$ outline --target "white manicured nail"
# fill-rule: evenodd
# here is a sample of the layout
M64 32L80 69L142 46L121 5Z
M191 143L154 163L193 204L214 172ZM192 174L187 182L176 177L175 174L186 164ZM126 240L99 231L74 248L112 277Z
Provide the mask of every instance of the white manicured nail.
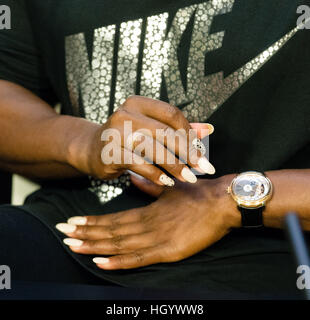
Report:
M211 163L204 157L201 157L198 162L198 165L201 170L206 173L212 175L215 173L215 169Z
M101 264L99 265L105 264L109 262L109 259L108 258L96 257L97 258L93 258L93 262L96 264Z
M202 155L205 155L206 153L206 148L200 139L196 138L195 138L192 143L193 147L197 150L201 152Z
M172 179L165 174L163 174L159 177L159 181L164 184L164 185L169 186L171 187L175 185L175 182L172 180L174 179Z
M182 177L188 182L191 183L195 183L197 182L197 178L193 172L187 167L183 168L183 169L181 173Z
M60 232L65 233L71 233L75 231L77 227L74 225L72 225L64 223L60 223L56 225L56 230L57 228Z
M67 238L63 240L64 243L69 246L76 247L80 247L83 243L83 241L77 239Z
M77 217L73 217L67 220L68 224L75 225L86 225L87 222L87 218L86 217L82 217L76 216Z

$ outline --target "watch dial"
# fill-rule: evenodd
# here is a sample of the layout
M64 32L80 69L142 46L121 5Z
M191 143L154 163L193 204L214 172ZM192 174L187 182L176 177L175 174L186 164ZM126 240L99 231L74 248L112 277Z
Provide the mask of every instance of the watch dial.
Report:
M263 176L256 175L252 174L246 174L242 175L236 179L232 187L233 193L243 200L246 201L257 201L263 198L268 194L270 190L270 186L267 179Z

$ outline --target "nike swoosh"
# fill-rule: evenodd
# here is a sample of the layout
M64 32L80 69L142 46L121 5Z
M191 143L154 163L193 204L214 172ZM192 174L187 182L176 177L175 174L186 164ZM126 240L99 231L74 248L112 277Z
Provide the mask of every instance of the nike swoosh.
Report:
M203 109L203 114L199 113L199 119L193 119L189 116L186 117L191 121L200 121L208 118L222 105L258 71L293 37L299 30L299 26L297 26L268 48L247 63L242 67L225 78L222 71L208 76L203 79L203 83L206 95L204 101L207 107ZM182 111L189 115L195 106L195 102L191 101L184 106L184 103L183 106ZM306 24L308 20L307 21L303 24Z

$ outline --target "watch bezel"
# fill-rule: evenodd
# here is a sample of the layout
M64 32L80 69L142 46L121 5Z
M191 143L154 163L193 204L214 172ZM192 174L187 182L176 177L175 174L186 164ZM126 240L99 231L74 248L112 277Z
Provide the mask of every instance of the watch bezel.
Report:
M248 171L240 174L235 177L232 181L228 189L228 193L230 193L233 199L237 202L238 206L245 208L258 208L264 206L268 200L272 197L273 191L273 186L270 179L263 174L259 172L253 171ZM249 175L263 177L266 181L269 187L269 190L267 194L262 198L258 200L245 200L239 197L234 191L233 186L236 180L240 178L240 176L246 176Z

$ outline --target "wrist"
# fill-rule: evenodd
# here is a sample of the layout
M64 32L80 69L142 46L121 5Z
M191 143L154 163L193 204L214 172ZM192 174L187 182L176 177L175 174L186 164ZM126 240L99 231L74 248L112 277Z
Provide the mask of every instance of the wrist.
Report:
M229 174L216 179L215 190L215 197L216 209L222 216L223 221L227 224L228 228L236 228L241 227L241 215L236 203L232 198L230 194L228 194L227 189L236 175L234 174Z
M94 146L95 144L100 145L100 130L101 126L84 119L80 118L71 117L67 117L68 124L68 130L66 134L64 146L65 150L65 160L68 164L82 172L87 174L91 174L91 159L95 162L96 154Z

